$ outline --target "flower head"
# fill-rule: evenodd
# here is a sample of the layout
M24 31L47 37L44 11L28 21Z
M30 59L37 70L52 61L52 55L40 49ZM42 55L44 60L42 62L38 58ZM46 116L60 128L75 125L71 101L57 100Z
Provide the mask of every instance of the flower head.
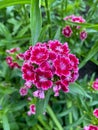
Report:
M71 37L72 33L73 33L71 27L69 26L65 26L67 27L63 28L62 33L64 36L68 38Z
M93 111L93 115L97 118L98 118L98 108L97 108Z
M98 130L98 127L93 125L88 125L90 126L86 126L85 125L84 130Z
M19 91L20 95L23 96L27 95L28 91L29 90L25 87L21 87Z
M93 89L98 90L98 78L93 82L92 87Z
M81 33L80 31L80 38L81 40L85 40L87 37L87 32L86 31L82 31Z

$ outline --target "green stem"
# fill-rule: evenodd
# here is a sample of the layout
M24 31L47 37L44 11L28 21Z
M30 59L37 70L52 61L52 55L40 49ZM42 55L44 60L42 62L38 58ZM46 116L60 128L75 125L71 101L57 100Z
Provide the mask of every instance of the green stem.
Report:
M69 116L69 124L72 124L73 122L72 117L72 113L70 111ZM68 108L72 107L72 102L68 100L67 105ZM73 130L72 126L70 129L71 130Z
M48 104L47 111L48 113L58 128L59 130L63 130L63 129L55 114L49 105Z
M45 0L46 12L47 14L48 24L51 25L50 15L48 3L48 0ZM49 26L49 37L51 40L51 28Z
M43 121L41 117L39 116L38 120L41 124L41 126L42 124L45 129L46 130L50 130L50 128L48 124L44 121Z

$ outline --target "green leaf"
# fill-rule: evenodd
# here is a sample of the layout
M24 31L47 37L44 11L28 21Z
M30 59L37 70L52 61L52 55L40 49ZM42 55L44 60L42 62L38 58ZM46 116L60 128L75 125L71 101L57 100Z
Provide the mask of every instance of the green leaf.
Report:
M88 61L98 52L98 41L97 41L90 50L87 54L82 62L80 63L79 68L82 68L87 62Z
M32 45L34 45L38 40L39 35L40 35L42 24L42 19L40 11L39 2L40 4L39 0L31 0L31 4L30 17L30 21L31 33Z
M4 114L2 117L3 127L4 130L10 130L10 126L8 120L7 115Z
M82 86L75 82L76 83L70 84L69 90L70 88L70 93L74 94L79 95L90 98L91 100L92 97L86 93L86 92L83 87L84 86Z
M30 0L3 0L1 1L0 2L0 9L10 6L20 4L30 4Z

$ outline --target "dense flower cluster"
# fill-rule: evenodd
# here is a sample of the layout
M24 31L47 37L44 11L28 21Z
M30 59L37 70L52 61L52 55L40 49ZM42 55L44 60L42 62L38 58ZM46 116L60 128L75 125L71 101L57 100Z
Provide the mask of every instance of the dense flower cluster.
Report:
M51 40L47 42L49 43L38 43L34 46L29 47L29 49L28 50L24 52L24 62L21 69L22 73L22 77L25 81L24 87L20 88L20 94L23 96L27 95L28 89L29 89L33 86L31 85L35 86L36 90L32 93L34 97L37 97L41 99L45 98L45 91L46 91L51 88L52 88L54 93L55 93L54 96L59 96L59 91L61 90L65 92L68 92L69 90L69 84L75 81L78 77L78 67L79 61L77 57L73 54L71 54L67 43L61 44L58 40L54 40L54 41ZM29 112L28 114L30 115L34 113Z
M85 40L87 37L87 32L84 30L79 29L82 27L78 26L77 25L74 29L74 25L73 27L67 25L67 26L64 27L62 31L62 34L66 37L68 38L69 36L70 38L73 33L73 28L75 33L75 29L78 34L79 36L80 34L80 39L83 40ZM71 15L66 17L65 16L64 20L68 21L68 20L72 22L79 23L84 23L85 22L85 18L84 20L82 16L79 16Z
M22 67L18 64L17 60L22 59L23 59L23 54L19 53L21 54L16 53L21 49L19 48L13 48L9 50L6 50L6 52L10 55L6 57L6 61L10 68L14 69L15 68L20 68Z
M92 87L93 89L98 90L98 78L93 82Z

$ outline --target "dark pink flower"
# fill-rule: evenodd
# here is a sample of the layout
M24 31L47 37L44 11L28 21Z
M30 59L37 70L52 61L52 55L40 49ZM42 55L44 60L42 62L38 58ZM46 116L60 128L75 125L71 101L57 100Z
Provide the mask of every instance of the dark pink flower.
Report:
M59 80L60 81L58 81L55 83L57 87L58 85L58 88L60 88L65 92L67 92L65 93L69 92L68 84L67 86L62 83L63 82Z
M32 86L32 82L26 81L28 82L25 82L24 86L28 88L31 88Z
M44 99L45 98L44 91L42 90L38 90L34 92L33 91L33 96L36 97L41 98L39 99Z
M98 77L93 83L92 85L93 89L98 90Z
M19 68L20 70L21 66L16 62L14 62L10 64L10 67L14 69L15 68Z
M25 87L21 87L19 91L20 95L23 96L27 95L28 91L29 90Z
M29 80L29 82L33 82L35 78L35 74L33 65L26 63L24 63L22 67L22 71L23 75L22 73L22 78L28 82Z
M7 64L9 65L13 62L13 58L11 56L7 56L6 59Z
M81 33L80 31L80 38L81 40L85 40L87 37L87 32L86 31L82 31Z
M55 72L58 76L62 76L62 75L66 76L70 75L70 68L71 70L70 62L69 58L65 57L61 56L63 57L59 56L58 57L54 62L54 66L56 70Z
M84 23L85 22L85 18L84 20L82 16L77 16L73 15L72 20L72 22L80 23Z
M48 51L49 50L45 47L43 47L37 46L39 47L34 47L32 51L31 58L30 59L32 63L38 64L38 65L47 60L49 56Z
M90 126L86 126L85 125L84 130L98 130L98 127L93 125L88 125Z
M70 50L69 50L67 42L63 44L62 44L57 40L53 40L55 41L50 40L48 43L49 45L49 49L53 51L51 52L54 52L57 56L57 54L59 55L63 54L61 55L67 55L68 54ZM50 58L52 58L52 55L50 55Z
M37 88L44 90L47 90L52 87L53 83L51 80L53 76L51 71L44 71L40 69L37 69L36 72L35 82L33 83L35 83Z
M76 81L78 79L79 75L78 71L74 71L71 73L71 77L70 82L72 83Z
M33 114L33 116L36 112L36 109L35 104L31 104L30 107L30 109L27 114L29 115L29 116Z
M24 60L24 54L22 53L18 54L17 54L16 58L20 60Z
M72 67L73 70L76 70L78 66L79 62L78 58L74 55L73 54L69 54L70 63Z
M98 118L98 108L97 108L93 111L93 115L97 118Z
M69 26L67 26L63 28L62 33L64 36L68 38L71 37L72 33L73 33L71 27Z
M27 60L29 60L31 56L31 52L33 48L31 45L28 50L24 52L26 53L22 54L24 55L24 59Z
M9 50L6 50L6 52L10 54L13 53L14 53L20 50L20 48L18 46L17 48L13 48Z
M61 85L55 85L53 88L53 90L55 94L54 96L59 96L59 92L61 88Z

